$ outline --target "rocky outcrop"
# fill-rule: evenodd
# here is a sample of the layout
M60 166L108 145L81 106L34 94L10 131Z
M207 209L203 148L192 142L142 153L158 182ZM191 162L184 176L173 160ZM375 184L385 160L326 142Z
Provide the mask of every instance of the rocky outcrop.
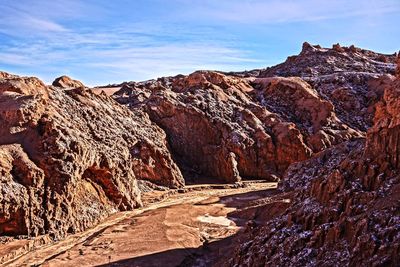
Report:
M20 145L4 145L0 146L0 172L1 176L0 185L1 191L0 198L1 202L0 211L0 231L1 235L7 234L14 235L23 235L29 233L33 235L38 235L44 224L43 215L44 211L41 201L44 192L43 188L45 176L44 171L37 167L37 165L31 161Z
M386 87L383 95L383 99L377 104L375 118L374 117L375 125L368 131L367 151L367 155L372 158L383 164L383 163L390 164L391 169L400 169L400 142L399 144L400 131L400 77ZM384 167L388 169L388 166Z
M263 224L251 229L232 256L234 259L224 265L235 266L287 266L287 264L297 266L397 266L400 261L400 201L399 150L398 145L399 127L398 113L400 84L398 79L386 86L383 98L378 104L373 127L368 132L366 143L363 139L344 143L324 151L309 160L291 165L285 175L281 184L284 195L290 196L292 204L282 215L268 221L258 222Z
M0 79L9 78L13 78L17 77L17 76L6 72L0 71Z
M60 237L67 233L80 231L92 225L117 210L129 210L141 205L140 194L136 179L145 179L164 186L177 187L184 185L183 178L167 147L165 133L158 127L151 123L147 115L138 111L132 112L105 95L96 95L87 89L58 90L51 87L45 87L39 80L31 78L12 77L0 79L0 122L2 126L0 130L0 153L2 154L0 166L1 182L0 235L27 235L32 236L49 233L54 237Z
M199 175L220 178L228 182L237 181L242 177L274 180L281 175L291 163L307 159L311 154L346 140L363 136L362 132L354 130L341 122L335 115L334 108L330 102L322 99L316 91L307 83L299 78L255 78L244 79L207 71L199 71L186 76L163 78L142 83L127 83L114 96L116 100L134 110L144 110L154 122L166 131L171 148L182 169L190 169Z
M13 75L4 73L0 77L0 94L8 93L12 92L21 95L37 95L39 94L46 98L48 97L48 90L45 84L40 80L34 77L20 77Z
M396 72L395 74L397 78L400 78L400 50L399 53L397 55L396 64L397 62Z
M290 56L285 62L269 68L260 71L257 77L261 78L277 76L291 77L292 76L300 77L311 85L324 99L329 101L334 105L336 113L339 119L353 128L361 131L365 131L372 126L373 116L374 112L373 108L375 104L379 99L376 86L370 86L370 82L384 74L394 74L396 57L395 54L391 55L386 55L363 49L358 48L353 46L347 47L340 46L339 44L333 45L332 49L322 47L318 45L312 45L308 43L304 43L301 53L296 56Z
M133 84L126 86L116 94L116 99L122 103L126 103L133 109L143 109L148 113L151 119L166 131L171 148L182 169L205 176L221 178L226 181L232 182L240 180L240 176L271 179L280 167L275 160L278 156L275 151L279 149L280 156L286 160L290 157L294 160L305 159L309 152L307 147L303 145L299 132L291 124L275 126L275 131L282 133L281 139L292 140L290 144L296 151L293 155L289 155L290 148L275 144L270 134L273 130L273 123L266 125L261 121L273 120L274 115L267 112L260 107L252 104L245 92L253 89L247 82L211 72L197 72L187 76L179 76L172 78L161 79L143 84ZM253 113L260 113L258 117Z
M286 120L296 124L296 125L302 133L308 146L315 152L320 151L331 146L356 137L362 137L363 133L353 129L341 122L336 116L334 106L328 101L321 98L317 91L312 88L307 82L297 77L287 78L277 77L271 78L257 78L252 81L252 84L256 89L255 99L262 105L268 109L278 114Z
M385 79L380 78L382 74L395 73L395 56L380 54L354 47L343 47L337 44L330 49L304 43L301 55L291 57L284 63L271 68L240 73L196 72L190 75L163 78L140 83L124 83L121 90L115 94L115 99L133 109L145 110L152 120L166 131L169 143L182 169L189 169L200 175L218 177L228 181L238 181L240 177L251 178L264 178L280 176L291 163L308 158L311 154L348 140L364 136L367 129L371 126L376 102L380 100L385 86L392 81L389 74Z
M53 81L52 85L56 87L65 88L70 88L68 89L74 88L78 88L85 87L83 83L77 80L74 80L69 77L64 75L57 78Z
M395 69L396 58L395 54L389 55L382 54L352 46L348 47L343 47L338 44L333 45L332 48L323 48L318 45L312 45L305 42L299 55L288 57L285 62L261 71L258 77L282 76L286 77L290 76L307 77L329 75L333 73L358 72L373 73L388 73L393 74Z

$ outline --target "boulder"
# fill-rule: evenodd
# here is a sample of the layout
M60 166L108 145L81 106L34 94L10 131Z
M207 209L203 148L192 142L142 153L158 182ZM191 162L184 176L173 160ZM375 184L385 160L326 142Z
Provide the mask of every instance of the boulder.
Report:
M83 83L77 80L74 80L69 77L64 75L57 78L53 81L52 85L56 87L65 88L76 88L85 87Z

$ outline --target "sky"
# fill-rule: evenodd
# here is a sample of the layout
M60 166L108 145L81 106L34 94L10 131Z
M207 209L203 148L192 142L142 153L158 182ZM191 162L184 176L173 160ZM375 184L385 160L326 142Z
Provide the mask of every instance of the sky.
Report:
M335 42L345 46L354 45L379 52L391 54L400 50L400 0L280 0L102 0L0 0L0 70L20 75L37 76L47 83L64 74L91 86L128 81L138 81L178 74L187 74L199 69L234 71L262 68L283 62L290 55L298 54L304 41L330 48Z

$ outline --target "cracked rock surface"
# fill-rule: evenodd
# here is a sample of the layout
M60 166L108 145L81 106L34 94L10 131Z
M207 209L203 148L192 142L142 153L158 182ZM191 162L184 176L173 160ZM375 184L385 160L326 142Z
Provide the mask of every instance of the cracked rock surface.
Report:
M209 71L199 71L186 76L167 77L146 82L125 84L114 96L117 101L128 106L132 109L146 112L152 120L166 132L171 149L182 169L191 171L195 174L224 179L229 182L238 181L242 178L266 179L272 181L280 177L291 163L307 159L314 153L344 141L363 136L363 132L352 128L344 123L336 116L333 105L328 101L323 99L308 83L299 78L255 78L243 79Z
M259 221L259 225L242 237L241 244L237 244L229 262L224 264L230 266L320 266L398 266L400 259L400 202L399 147L398 143L399 133L399 108L400 76L380 77L383 79L375 84L383 87L376 89L383 90L382 98L376 104L373 125L368 131L366 139L348 141L327 149L308 160L290 165L281 183L282 194L290 196L292 205L281 215L269 220ZM270 206L259 207L260 212L268 212Z
M167 147L165 133L158 127L151 123L147 115L138 111L132 112L105 95L96 95L85 89L62 90L45 86L39 79L4 75L0 81L0 148L1 199L0 216L0 235L25 235L32 236L49 233L56 237L69 233L83 230L116 211L132 209L141 205L140 192L138 188L136 178L145 179L164 186L179 187L184 184L183 178Z

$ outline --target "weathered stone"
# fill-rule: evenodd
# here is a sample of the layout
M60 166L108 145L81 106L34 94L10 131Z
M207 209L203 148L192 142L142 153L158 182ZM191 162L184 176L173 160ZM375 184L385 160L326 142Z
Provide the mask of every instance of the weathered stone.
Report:
M241 177L273 180L276 175L280 176L291 163L304 160L316 152L346 140L363 136L362 132L352 129L336 118L332 104L324 100L305 82L299 78L289 78L245 79L227 76L219 73L207 71L199 71L186 76L163 78L142 83L129 83L124 85L121 90L114 95L116 100L134 110L144 110L154 122L166 131L171 148L182 169L188 169L202 176L220 178L229 182L238 181Z
M369 86L369 82L377 78L383 74L394 74L396 57L354 47L343 47L337 44L331 49L305 43L301 52L298 56L293 56L285 62L264 70L259 71L258 76L260 78L279 76L289 77L294 76L300 77L311 85L324 99L329 101L333 104L337 117L344 123L356 130L365 131L372 126L373 116L373 107L378 99L368 97L375 94L376 87ZM347 98L350 102L345 100L342 98Z
M238 244L237 249L232 255L233 259L224 265L231 266L253 265L262 266L286 266L288 262L308 266L357 266L361 265L372 266L397 266L400 261L400 238L398 234L400 223L400 189L399 162L400 152L398 144L399 128L399 100L400 84L398 79L393 81L385 87L383 99L377 104L373 127L368 131L366 142L361 140L346 142L324 151L309 160L291 165L282 180L281 189L292 195L290 207L280 216L268 221L263 221L264 225L251 230L246 237L248 241L242 239L242 244ZM267 207L260 207L262 211L267 212Z
M56 87L65 88L70 88L68 89L74 88L78 88L85 87L83 83L77 80L74 80L67 76L60 76L53 81L52 85Z
M174 162L167 147L165 133L158 127L151 123L147 115L138 111L132 112L105 95L96 95L87 89L59 90L46 87L37 79L13 77L0 80L3 85L0 93L0 150L3 154L1 168L1 181L0 234L5 235L34 235L51 233L56 237L71 232L81 231L117 210L129 210L141 205L140 192L137 186L136 178L149 180L155 183L172 187L179 187L184 184L183 177Z

